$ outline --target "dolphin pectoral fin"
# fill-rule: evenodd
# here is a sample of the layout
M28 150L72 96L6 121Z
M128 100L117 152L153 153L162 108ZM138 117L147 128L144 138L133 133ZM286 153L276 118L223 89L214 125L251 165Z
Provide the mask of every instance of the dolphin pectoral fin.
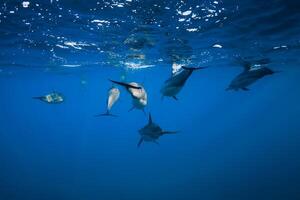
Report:
M44 96L39 96L41 97L32 97L32 99L35 99L46 102L47 103L52 103L48 101L47 100Z
M242 91L249 91L251 90L245 87L244 87L240 89L244 90Z
M267 58L263 58L257 61L257 62L262 65L270 64L272 62L271 59Z
M237 64L241 65L244 69L244 71L249 71L251 67L251 62L247 61L243 58L241 56L237 56L235 59Z
M140 147L144 140L142 139L144 138L140 138L139 143L138 141L137 147Z
M142 111L144 114L145 116L146 114L146 113L145 109L142 109Z
M116 84L126 87L128 90L128 88L139 89L143 89L140 87L131 85L127 83L116 81L108 79L110 80L110 81Z
M183 69L187 70L191 70L191 71L203 69L208 68L209 67L190 67L182 66Z
M171 96L177 101L178 101L178 98L175 96Z
M37 97L32 97L32 99L36 99L39 100L44 101L44 96L39 96Z

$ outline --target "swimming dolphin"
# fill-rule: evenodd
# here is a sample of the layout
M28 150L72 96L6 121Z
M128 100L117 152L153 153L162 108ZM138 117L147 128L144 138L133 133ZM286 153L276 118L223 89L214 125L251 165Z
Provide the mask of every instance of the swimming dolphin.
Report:
M53 92L49 94L43 96L33 97L33 99L37 99L45 102L51 104L58 104L63 102L64 100L64 98L62 94L57 92Z
M110 111L112 107L116 102L119 98L120 94L120 90L119 89L115 87L111 87L108 92L107 105L107 109L105 113L98 115L96 116L117 116L112 114L111 115Z
M167 134L174 134L178 132L176 131L166 131L162 130L160 126L154 123L152 120L151 114L149 112L149 119L148 124L139 130L139 133L141 137L137 145L139 148L143 142L144 141L158 143L157 140L158 140L160 136Z
M249 86L258 80L262 78L267 75L271 75L275 73L277 73L277 71L274 71L263 65L267 64L267 62L261 63L263 62L259 63L257 62L253 64L249 61L244 61L243 63L244 71L237 76L232 80L230 84L226 90L233 90L237 91L241 89L242 90L247 91L249 90L248 86ZM262 61L268 61L266 60L259 60Z
M182 88L185 84L187 80L193 72L195 70L203 69L207 67L188 67L182 66L180 71L176 73L167 80L165 82L160 91L163 97L165 96L172 97L176 100L178 100L176 96L181 90Z
M269 58L254 59L246 58L245 58L238 56L237 58L236 56L236 61L238 64L248 68L252 66L257 66L266 65L272 62L271 61Z
M143 86L135 82L132 82L128 83L111 80L110 81L114 83L125 87L127 91L131 94L132 98L132 102L133 106L129 111L133 110L134 109L139 109L145 112L144 109L147 104L147 94Z

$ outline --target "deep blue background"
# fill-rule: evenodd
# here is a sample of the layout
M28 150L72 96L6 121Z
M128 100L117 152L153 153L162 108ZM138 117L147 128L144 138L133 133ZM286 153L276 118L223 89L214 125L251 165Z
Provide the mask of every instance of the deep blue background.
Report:
M38 26L33 33L23 27L22 18L28 20L39 11L31 9L36 2L32 1L29 9L20 8L15 14L8 14L16 5L20 7L21 1L7 1L5 10L1 0L0 78L0 200L38 200L67 199L90 200L98 199L145 200L159 199L190 200L206 199L210 200L233 199L285 199L294 200L299 199L300 177L300 140L299 37L300 6L296 1L269 1L265 3L251 0L241 2L224 0L217 5L225 8L223 15L228 17L222 26L200 20L184 26L171 17L176 8L174 1L134 1L123 8L106 9L102 12L90 11L89 7L96 7L96 1L63 1L55 2L41 1L39 7L46 8L57 15L56 4L64 9L59 12L67 13L69 9L80 16L81 21L72 23L73 15L63 16L61 20L56 19L52 24L37 18L31 21L32 27ZM105 110L107 90L111 85L107 78L119 80L124 73L128 81L143 82L149 97L146 111L151 113L154 121L167 130L179 130L179 134L162 136L159 141L160 145L145 143L138 149L136 145L139 139L138 130L146 124L148 119L141 111L127 112L131 105L130 95L121 88L121 96L112 111L118 118L97 118L93 116ZM267 57L272 61L269 67L283 72L262 79L251 86L248 92L225 91L230 81L243 70L234 61L235 56L258 58ZM134 28L142 25L153 26L148 20L159 17L164 28L155 27L155 33L150 33L156 40L154 48L146 47L136 52L148 55L143 64L154 65L148 68L135 70L126 68L122 62L128 53L134 53L123 42ZM177 55L182 55L182 61L190 57L189 66L205 65L210 67L193 73L178 97L179 101L166 98L162 101L159 90L164 81L170 76L172 58L170 51ZM126 20L118 28L112 27L95 31L85 29L90 20L115 18ZM63 92L66 99L63 104L51 105L30 98L53 91ZM66 41L94 43L96 46L62 49L55 46ZM209 1L189 1L182 9L202 5L199 10L213 4ZM169 11L163 9L148 15L146 11L153 8L154 3L171 6ZM201 31L191 33L184 29L198 24L202 26ZM137 9L139 14L132 14L137 22L131 21L127 10ZM67 37L65 39L51 39L51 35ZM223 45L221 49L211 48L216 43ZM184 40L184 44L177 41L171 42L175 37ZM114 52L118 57L109 57L107 52ZM63 67L68 64L81 66L72 68ZM115 43L110 34L115 35ZM29 44L24 38L32 40Z

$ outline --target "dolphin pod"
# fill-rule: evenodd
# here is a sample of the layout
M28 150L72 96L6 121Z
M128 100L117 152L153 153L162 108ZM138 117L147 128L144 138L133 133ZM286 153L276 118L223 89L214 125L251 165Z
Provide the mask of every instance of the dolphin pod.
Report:
M241 90L248 91L250 85L268 75L271 75L278 72L270 69L266 65L270 63L269 59L252 60L248 61L240 58L238 62L245 69L232 80L226 90L232 90L236 91ZM207 67L191 67L181 66L174 74L164 82L160 90L162 97L171 97L178 101L177 95L182 89L193 72L197 70L205 69ZM113 84L124 87L131 96L132 98L132 108L128 111L135 109L142 110L145 114L145 108L148 102L148 98L146 90L141 84L134 82L127 82L111 80L109 79ZM158 139L162 136L168 134L174 134L178 131L169 131L163 130L160 126L153 122L151 114L149 112L148 123L144 127L139 130L140 139L137 145L139 148L143 142L149 142L158 143ZM113 106L118 100L120 96L120 90L113 85L108 91L106 110L103 114L95 115L98 116L117 116L110 113ZM53 92L42 96L33 97L33 99L37 99L50 104L57 104L65 102L62 94L57 92Z

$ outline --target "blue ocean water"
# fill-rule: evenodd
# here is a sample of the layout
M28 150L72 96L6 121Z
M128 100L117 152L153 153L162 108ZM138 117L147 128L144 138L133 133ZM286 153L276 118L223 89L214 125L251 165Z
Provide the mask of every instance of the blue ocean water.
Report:
M200 0L196 1L130 0L25 0L0 0L0 9L0 200L47 200L60 199L89 200L150 200L154 199L193 200L250 200L300 199L300 133L300 91L299 87L300 65L300 3L296 0L272 0L268 1L250 0ZM113 85L121 90L120 97L110 111L119 117L94 117L106 111L108 92L112 85L109 79L126 82L136 82L143 85L148 95L148 101L144 112L137 109L130 111L132 97L124 87ZM161 96L160 90L167 79L177 75L171 72L178 66L195 67L208 67L193 72L175 99ZM246 70L254 70L266 67L277 73L260 78L252 84L239 90L226 90L233 79ZM148 114L151 113L153 121L164 130L179 131L175 134L167 134L156 140L159 144L144 141L141 146L137 147L140 137L139 130L148 124ZM51 104L31 98L49 94L55 91L61 93L65 101L59 104Z

